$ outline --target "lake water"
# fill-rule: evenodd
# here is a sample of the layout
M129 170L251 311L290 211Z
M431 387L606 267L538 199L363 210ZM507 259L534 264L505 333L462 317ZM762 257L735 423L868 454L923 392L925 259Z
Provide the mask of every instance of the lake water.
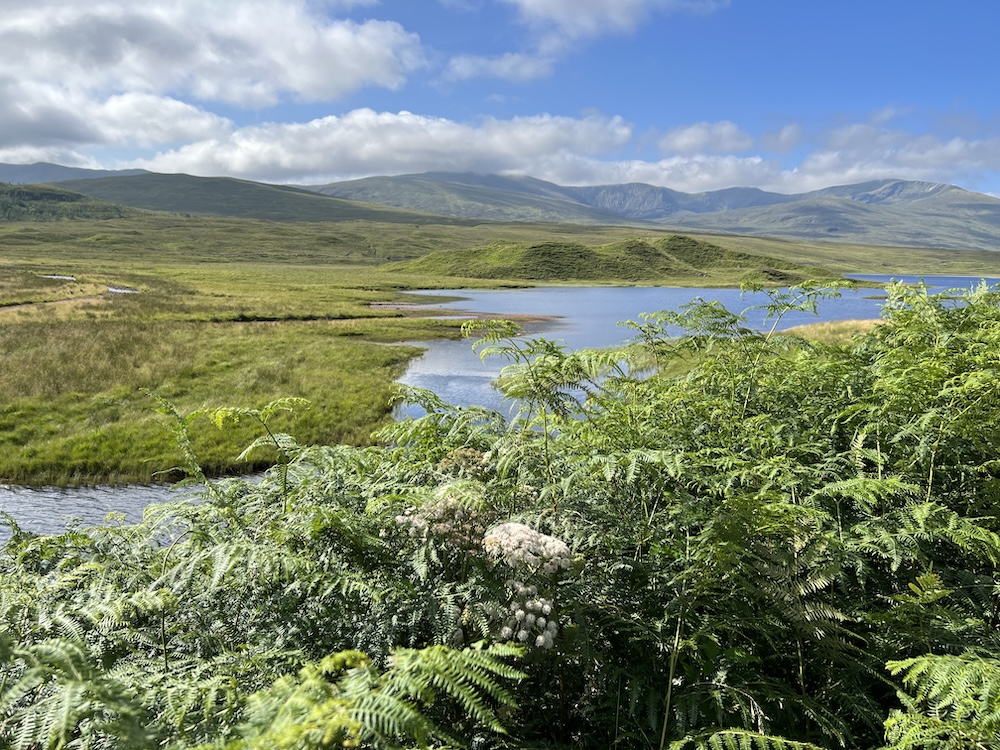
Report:
M421 292L433 296L460 296L461 300L434 305L449 311L474 311L500 317L509 314L526 314L556 317L528 326L526 335L554 340L574 350L612 346L629 339L634 331L619 324L628 320L638 320L640 313L677 309L696 298L721 301L730 311L741 313L768 300L765 294L743 294L737 289L641 287L544 288L493 290L443 290ZM469 341L435 341L416 344L427 349L425 354L413 362L400 382L431 390L449 403L463 406L477 404L504 412L503 398L491 385L505 362L495 359L484 362L473 352ZM792 312L783 317L778 328L783 329L816 322L879 318L884 296L879 289L842 290L841 297L819 301L818 314ZM950 276L922 277L936 291L955 288L967 289L978 284L979 278ZM894 279L917 284L919 277L857 276L851 278L887 283ZM746 311L750 327L765 326L763 311ZM401 416L417 416L418 409L403 409ZM1000 283L1000 279L985 279L991 286Z
M589 288L561 287L486 291L452 290L422 292L430 296L460 296L462 300L434 305L457 313L472 311L497 315L524 314L555 317L527 327L527 335L555 340L573 349L601 347L617 344L631 337L631 330L619 325L620 321L637 320L639 313L677 308L697 297L718 300L737 313L766 299L761 295L740 295L740 290L638 287ZM177 499L180 495L167 486L129 486L86 488L27 488L0 485L0 511L11 514L24 529L45 534L63 530L67 518L78 518L84 525L99 524L110 511L124 513L127 521L140 521L143 508L150 503ZM468 341L420 342L428 351L413 363L400 382L430 389L448 402L459 405L479 404L503 411L502 399L491 383L505 363L494 359L482 363ZM822 321L878 318L882 302L876 289L845 291L840 298L821 301L818 316L796 313L784 317L781 328ZM969 277L926 277L926 282L936 289L968 288L979 281ZM750 325L763 325L760 313L749 312ZM854 278L888 282L890 277L859 276ZM9 536L6 526L0 523L0 543ZM895 277L899 280L917 282L917 278ZM989 284L1000 284L1000 279L986 279Z

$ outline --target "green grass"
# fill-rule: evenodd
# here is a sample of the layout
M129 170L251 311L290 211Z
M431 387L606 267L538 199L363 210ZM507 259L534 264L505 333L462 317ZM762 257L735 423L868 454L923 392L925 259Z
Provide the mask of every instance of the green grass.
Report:
M179 463L166 420L143 390L150 389L173 401L183 413L222 406L257 407L286 395L309 399L314 407L281 424L304 443L367 442L372 431L389 418L393 382L417 348L390 345L458 334L459 322L424 319L379 303L415 302L412 289L559 283L574 259L599 269L602 283L693 285L735 285L753 273L780 282L783 274L824 275L827 268L839 271L1000 274L1000 257L991 254L886 249L703 236L691 238L612 227L557 225L454 225L363 222L288 223L146 214L127 219L0 223L0 423L0 481L30 484L149 480ZM476 262L490 260L483 247L535 249L520 260L532 264L539 278L458 278L441 272L456 259L443 253L403 274L386 263L447 251ZM199 419L196 446L211 474L248 470L236 457L250 432L227 435ZM132 287L138 294L108 294L108 286ZM74 280L48 279L44 275L72 276ZM575 283L589 283L584 272Z
M837 277L835 273L763 255L728 250L715 244L685 236L670 235L641 238L636 237L591 247L582 243L553 241L532 243L498 242L463 250L438 251L417 259L387 266L387 270L402 273L484 279L521 279L539 282L560 282L571 281L693 284L729 286L747 281L776 285L799 283L814 276Z

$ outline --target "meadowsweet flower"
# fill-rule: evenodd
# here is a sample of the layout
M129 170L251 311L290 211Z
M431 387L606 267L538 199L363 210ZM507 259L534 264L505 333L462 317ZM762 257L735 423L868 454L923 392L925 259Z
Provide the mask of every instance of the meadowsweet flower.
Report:
M554 537L540 533L523 524L510 522L493 526L483 538L483 547L497 559L502 561L511 568L523 567L540 570L549 575L571 567L572 559L568 546L562 541Z
M505 583L511 594L512 600L509 605L509 614L497 633L500 641L516 640L520 642L542 648L551 648L558 630L558 625L555 618L551 616L553 609L552 601L538 595L537 587L515 580L509 580ZM538 614L544 611L548 617Z

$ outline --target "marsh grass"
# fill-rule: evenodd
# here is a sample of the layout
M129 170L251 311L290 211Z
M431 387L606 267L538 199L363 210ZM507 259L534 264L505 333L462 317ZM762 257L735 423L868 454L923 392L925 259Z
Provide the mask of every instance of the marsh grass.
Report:
M0 482L66 484L171 478L169 470L179 462L170 433L143 388L162 394L184 414L224 404L251 408L288 395L309 399L314 406L285 426L303 443L367 443L373 430L389 418L394 381L417 348L382 345L458 335L458 321L424 319L384 303L439 303L407 292L419 288L522 286L519 279L469 279L387 271L384 263L418 257L436 250L461 250L497 242L549 242L606 245L637 236L634 228L536 224L449 225L363 222L290 223L159 215L123 219L0 223ZM707 240L736 253L755 253L845 271L1000 273L1000 257L991 254L869 248L703 235ZM207 424L194 432L206 472L219 474L257 468L235 460L251 436L236 429L224 434ZM746 269L714 275L713 284L736 285ZM705 284L704 278L678 278L658 283ZM137 294L108 294L108 286L135 288ZM75 280L45 279L44 275L73 276ZM624 277L617 283L650 283Z
M786 329L783 333L796 335L809 340L825 344L842 344L850 341L853 337L871 332L881 321L877 319L833 321L809 324Z
M280 425L305 442L365 444L373 429L390 417L394 384L416 347L388 347L356 338L372 332L356 322L345 327L333 321L219 324L147 323L97 320L30 324L0 327L0 341L10 365L0 383L0 477L14 483L86 483L113 479L135 481L176 478L169 470L182 460L171 444L167 426L144 391L148 389L171 401L183 414L215 406L226 399L235 406L251 407L288 394L308 399L313 407L296 414L293 424ZM196 448L206 471L212 475L248 471L268 465L266 454L248 465L235 460L243 447L256 436L248 429L215 430L206 419L195 431ZM397 338L409 332L404 325L396 329ZM378 335L392 338L390 331L381 330Z

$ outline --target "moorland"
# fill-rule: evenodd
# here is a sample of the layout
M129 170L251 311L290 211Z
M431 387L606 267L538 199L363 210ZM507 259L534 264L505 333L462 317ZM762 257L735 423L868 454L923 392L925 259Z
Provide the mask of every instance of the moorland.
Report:
M382 303L413 302L414 289L564 283L735 286L745 282L781 286L811 278L834 278L843 272L989 273L1000 268L999 256L984 252L858 246L721 235L679 235L668 230L615 226L458 221L335 199L297 190L224 179L182 178L174 193L190 201L190 180L200 179L199 205L222 215L191 216L111 204L57 187L15 185L0 189L0 344L6 364L0 376L0 481L25 485L174 480L181 460L153 395L171 401L184 415L224 403L249 408L287 396L309 399L313 407L296 418L299 437L305 442L363 444L392 414L395 380L419 349L412 344L426 338L459 336L459 323L406 313ZM206 472L215 475L258 470L275 459L263 451L251 462L236 458L252 427L215 431L201 414L203 428L192 433ZM236 205L279 212L286 220L271 221L226 215ZM311 221L321 201L333 204L337 221ZM166 176L159 176L154 187L165 191ZM110 293L109 288L127 288L135 293Z
M1000 253L834 244L687 233L649 227L447 221L284 190L284 207L325 205L341 219L322 221L172 214L111 204L57 187L0 188L0 340L0 477L6 481L78 482L186 477L200 485L198 496L150 507L137 525L112 516L101 526L39 537L2 515L11 537L0 547L0 747L237 750L347 747L587 750L947 750L1000 747L1000 515L1000 293L982 287L957 297L891 284L883 320L845 338L750 330L738 315L708 301L633 321L631 346L573 353L545 340L521 339L508 321L434 319L378 303L421 302L414 289L537 284L790 284L769 294L773 318L818 300L826 289L808 280L846 272L998 274ZM464 334L509 364L497 386L520 405L513 420L482 408L454 408L427 392L409 393L427 412L419 419L391 421L392 383L423 338ZM272 465L259 482L209 477Z

